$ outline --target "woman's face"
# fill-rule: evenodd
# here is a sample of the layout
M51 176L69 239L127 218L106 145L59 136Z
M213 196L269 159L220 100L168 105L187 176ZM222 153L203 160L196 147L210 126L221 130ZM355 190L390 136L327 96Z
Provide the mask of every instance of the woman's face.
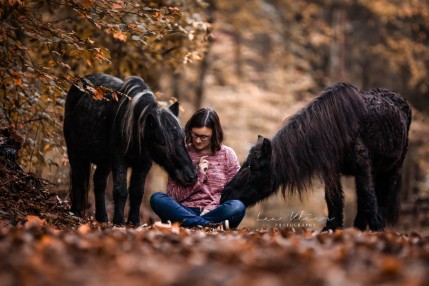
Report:
M212 133L212 129L207 127L203 127L199 128L192 128L191 131L192 142L195 149L199 152L206 151L210 151L210 145Z

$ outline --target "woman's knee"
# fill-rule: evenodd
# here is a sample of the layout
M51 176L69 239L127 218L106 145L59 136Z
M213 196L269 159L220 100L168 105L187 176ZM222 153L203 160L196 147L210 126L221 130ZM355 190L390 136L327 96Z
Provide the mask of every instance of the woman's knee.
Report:
M244 217L245 211L246 209L244 204L239 200L229 200L224 203L224 204L228 205L228 208L232 215L233 214L242 214Z
M245 210L246 210L245 206L241 201L237 200L230 200L223 203L228 205L228 218L230 225L231 228L236 228L241 222L245 215Z
M150 198L150 204L153 209L154 207L154 206L158 205L161 200L166 198L168 195L162 192L154 192Z

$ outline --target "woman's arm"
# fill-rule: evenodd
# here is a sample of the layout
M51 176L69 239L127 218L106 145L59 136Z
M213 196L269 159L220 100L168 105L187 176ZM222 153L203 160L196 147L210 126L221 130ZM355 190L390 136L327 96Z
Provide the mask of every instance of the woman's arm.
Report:
M173 198L178 202L180 203L184 201L193 194L203 189L204 188L204 184L207 180L207 175L202 172L198 169L198 179L196 183L195 184L191 186L187 186L181 185L177 183L172 179L170 178L168 179L167 190L167 194Z
M237 174L240 168L240 165L237 157L236 154L233 149L228 149L230 150L226 153L227 155L227 160L228 164L227 171L227 183L231 181L233 177Z

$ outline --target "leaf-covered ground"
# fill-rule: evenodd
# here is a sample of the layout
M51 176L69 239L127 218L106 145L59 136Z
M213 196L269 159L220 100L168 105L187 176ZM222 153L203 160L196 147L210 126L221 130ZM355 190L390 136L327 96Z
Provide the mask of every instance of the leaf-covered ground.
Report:
M17 169L13 171L0 166L0 285L190 285L378 285L425 285L429 279L429 238L416 233L402 234L389 230L380 233L362 232L352 229L328 233L311 232L306 230L272 229L249 230L244 228L236 230L223 231L204 229L187 229L174 225L170 228L162 228L155 225L136 228L117 228L110 225L100 225L90 220L83 220L68 214L68 205L56 194L47 191L44 182Z
M156 227L94 229L88 224L82 225L76 230L56 230L33 217L22 227L0 228L0 280L3 285L140 285L144 283L151 285L280 285L292 283L296 285L424 285L428 282L429 240L416 234L407 236L388 231L381 233L364 233L351 229L332 233L312 233L308 232L294 233L284 229L250 231L243 229L232 231L189 230L182 228L160 229Z

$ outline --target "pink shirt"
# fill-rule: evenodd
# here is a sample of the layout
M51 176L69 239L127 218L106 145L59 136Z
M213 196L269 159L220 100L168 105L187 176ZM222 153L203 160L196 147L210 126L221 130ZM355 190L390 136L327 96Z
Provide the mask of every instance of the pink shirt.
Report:
M214 154L208 153L199 153L195 151L189 145L187 148L189 154L198 171L198 181L192 186L185 186L178 184L169 177L167 188L167 194L180 203L188 207L197 207L208 210L212 210L219 206L221 194L225 186L237 173L240 167L237 157L233 149L222 144L220 150ZM205 175L200 171L198 166L201 156L209 156L205 159L209 162L208 168Z

